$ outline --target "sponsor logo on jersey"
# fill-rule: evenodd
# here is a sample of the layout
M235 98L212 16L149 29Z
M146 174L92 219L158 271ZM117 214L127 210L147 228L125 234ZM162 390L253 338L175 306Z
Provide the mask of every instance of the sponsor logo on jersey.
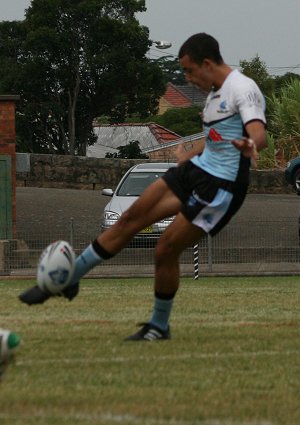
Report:
M219 113L227 113L229 112L227 104L227 101L225 100L223 101L219 104L219 109L216 111Z
M218 142L223 141L223 139L221 135L213 128L212 127L209 131L208 136L210 140L214 142Z

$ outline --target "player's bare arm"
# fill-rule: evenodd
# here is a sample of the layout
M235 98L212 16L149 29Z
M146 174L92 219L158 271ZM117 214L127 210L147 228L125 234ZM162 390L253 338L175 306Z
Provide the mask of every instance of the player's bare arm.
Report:
M200 140L195 142L190 150L185 150L184 145L182 144L178 145L178 146L175 153L177 161L179 165L185 162L193 157L193 156L198 155L203 151L205 144L205 138L201 138Z
M258 120L256 121L252 121L245 126L247 133L250 137L245 137L239 140L233 140L232 143L236 148L242 152L244 156L252 159L255 165L258 158L258 152L263 149L267 146L266 133L265 124Z

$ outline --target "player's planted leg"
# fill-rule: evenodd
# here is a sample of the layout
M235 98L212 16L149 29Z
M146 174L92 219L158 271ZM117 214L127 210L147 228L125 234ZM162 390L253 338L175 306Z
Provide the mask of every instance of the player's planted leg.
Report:
M169 339L171 338L169 322L169 318L172 310L173 302L176 292L169 294L159 294L157 291L155 294L154 307L152 315L148 323L143 323L139 325L143 327L139 331L130 336L124 339L127 341L136 341L138 340L151 341L163 339Z
M130 336L126 338L125 337L125 341L150 341L148 342L159 340L167 340L171 338L170 330L170 326L164 331L163 331L150 323L142 323L137 326L141 326L141 329L137 332Z
M125 341L135 341L139 340L144 341L151 341L169 339L171 338L169 320L173 305L173 303L179 284L179 253L175 253L173 248L164 234L160 239L156 248L155 253L156 276L155 287L154 307L150 320L137 332L125 339ZM167 271L162 273L163 284L162 286L160 277L161 271L159 270L165 270Z
M179 277L180 273L179 266L179 258L182 251L189 246L191 246L204 235L203 230L194 226L186 220L183 216L179 214L171 225L167 229L161 237L155 251L155 293L153 313L149 321L137 332L125 339L125 341L151 341L167 339L171 338L169 321L173 305L174 298L179 287Z

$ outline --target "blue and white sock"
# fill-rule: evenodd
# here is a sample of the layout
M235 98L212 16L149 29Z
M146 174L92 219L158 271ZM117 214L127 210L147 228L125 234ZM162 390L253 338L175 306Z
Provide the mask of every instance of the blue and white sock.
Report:
M164 298L166 297L162 298L157 294L155 294L154 308L151 319L150 319L149 323L157 327L163 331L167 330L169 326L169 319L171 312L173 304L175 294L170 295L170 297Z
M86 248L76 259L75 264L75 268L73 276L69 286L71 286L79 282L79 280L93 268L101 263L103 260L111 258L113 256L103 249L99 244L97 240L96 240Z

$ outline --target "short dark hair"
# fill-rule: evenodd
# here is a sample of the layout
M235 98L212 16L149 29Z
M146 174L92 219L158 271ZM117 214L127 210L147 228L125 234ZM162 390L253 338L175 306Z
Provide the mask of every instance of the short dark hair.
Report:
M179 59L186 55L188 55L193 62L201 64L205 59L210 59L219 64L223 63L223 59L220 53L219 44L215 38L205 33L199 33L192 36L185 41L181 47L179 51Z

